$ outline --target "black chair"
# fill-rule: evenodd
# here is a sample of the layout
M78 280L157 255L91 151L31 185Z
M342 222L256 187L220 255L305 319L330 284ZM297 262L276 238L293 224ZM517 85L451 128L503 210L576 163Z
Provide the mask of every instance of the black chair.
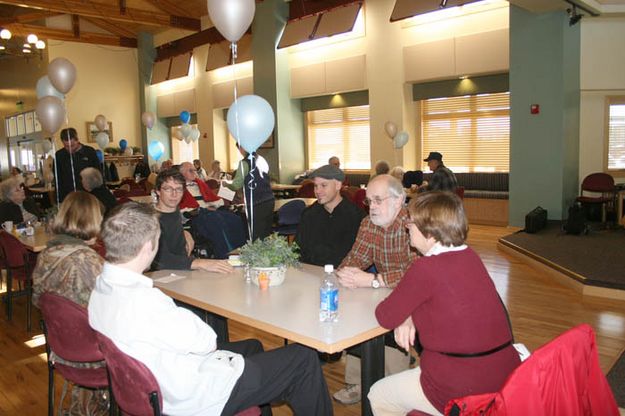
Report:
M306 207L306 203L300 199L295 199L287 203L280 207L277 213L278 215L278 225L274 230L280 235L287 236L289 242L293 239L297 231L297 228L300 222L302 213Z

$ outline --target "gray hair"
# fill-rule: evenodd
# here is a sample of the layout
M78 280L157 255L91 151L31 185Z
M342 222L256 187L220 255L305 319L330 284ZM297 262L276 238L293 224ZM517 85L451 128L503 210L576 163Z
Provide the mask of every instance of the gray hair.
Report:
M79 173L84 182L85 187L90 191L99 187L103 185L103 178L101 173L99 170L92 167L89 167L84 169Z
M12 177L0 182L0 196L2 200L6 201L10 200L11 195L16 188L22 183L17 177Z
M399 198L403 201L405 200L406 194L402 184L398 179L388 174L382 174L376 176L369 181L369 184L379 181L384 181L388 189L389 195L394 198Z

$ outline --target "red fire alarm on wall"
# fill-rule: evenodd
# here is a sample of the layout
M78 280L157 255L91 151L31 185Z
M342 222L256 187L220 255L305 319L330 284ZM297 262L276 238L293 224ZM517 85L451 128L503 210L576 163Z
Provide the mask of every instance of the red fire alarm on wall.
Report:
M534 115L540 113L540 105L538 104L532 104L530 107L530 113Z

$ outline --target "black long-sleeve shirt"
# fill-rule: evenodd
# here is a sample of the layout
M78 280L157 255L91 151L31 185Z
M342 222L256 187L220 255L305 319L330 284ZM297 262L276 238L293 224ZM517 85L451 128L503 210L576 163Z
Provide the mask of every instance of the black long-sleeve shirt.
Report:
M351 249L357 235L360 223L366 215L361 209L344 198L330 214L321 204L315 203L304 211L298 227L296 242L300 248L301 262L317 265L333 264L336 268Z
M67 195L75 190L83 190L80 176L80 172L87 167L92 167L99 170L101 169L100 164L95 151L92 147L82 145L80 149L76 151L72 154L74 175L72 175L72 166L69 152L64 148L57 151L55 156L56 162L56 173L58 181L58 192L61 203Z

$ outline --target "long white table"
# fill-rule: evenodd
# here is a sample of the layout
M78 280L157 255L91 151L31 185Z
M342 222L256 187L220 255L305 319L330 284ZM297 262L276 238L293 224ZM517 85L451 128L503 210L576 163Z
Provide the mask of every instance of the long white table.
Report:
M242 268L229 275L223 275L201 271L161 271L152 273L151 277L156 278L174 274L186 277L183 279L168 283L155 282L155 286L175 299L229 319L234 320L327 353L334 353L362 343L362 413L368 416L371 412L366 395L373 383L384 376L384 334L388 331L379 326L374 315L375 306L390 293L390 289L353 289L341 288L339 295L339 321L335 323L321 323L318 318L319 298L319 285L324 272L320 266L302 265L301 269L289 268L284 284L263 291L253 284L244 281Z

